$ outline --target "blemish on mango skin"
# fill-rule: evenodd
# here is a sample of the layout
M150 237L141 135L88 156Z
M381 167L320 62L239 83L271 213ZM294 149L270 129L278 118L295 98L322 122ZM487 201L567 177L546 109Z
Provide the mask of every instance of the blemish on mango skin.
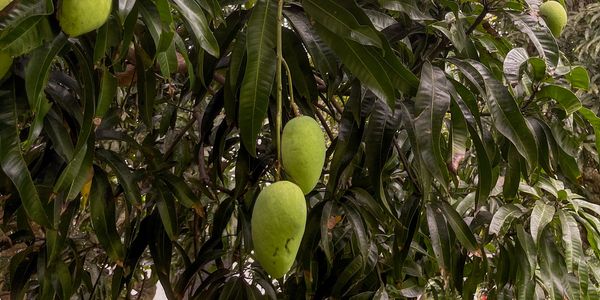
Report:
M288 238L286 241L285 248L288 253L289 253L291 252L289 248L288 247L289 242L294 239L292 238Z

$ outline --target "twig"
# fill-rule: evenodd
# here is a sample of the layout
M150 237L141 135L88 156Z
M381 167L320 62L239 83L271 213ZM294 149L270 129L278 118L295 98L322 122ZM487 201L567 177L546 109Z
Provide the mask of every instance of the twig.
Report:
M284 58L282 61L284 66L285 67L288 79L288 87L290 100L290 104L295 116L300 116L301 114L298 107L295 102L294 99L293 85L293 81L291 76L291 72L287 63Z
M282 113L282 100L283 96L282 69L283 60L282 45L282 37L283 15L283 6L284 0L278 0L277 31L277 63L276 67L277 89L277 99L276 108L277 110L275 124L275 134L276 142L277 160L275 166L275 179L278 180L280 179L281 169L281 135Z
M171 155L172 155L174 151L176 146L179 142L193 125L196 120L196 114L193 114L192 118L189 121L186 125L177 135L174 139L174 140L169 147L165 152L164 156L164 160L168 160Z
M486 0L484 0L483 2L482 0L483 9L474 22L466 31L466 35L468 35L472 33L476 28L483 20L487 14L489 9L488 4Z
M333 141L334 137L334 136L331 130L327 124L326 121L323 116L319 110L315 110L315 113L319 119L327 133L327 134L331 141Z

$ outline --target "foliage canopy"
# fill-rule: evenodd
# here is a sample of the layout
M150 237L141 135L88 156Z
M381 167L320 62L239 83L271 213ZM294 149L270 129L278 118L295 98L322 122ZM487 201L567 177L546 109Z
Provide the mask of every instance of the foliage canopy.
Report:
M254 0L115 0L108 21L96 31L71 39L61 32L56 15L61 1L14 0L0 12L0 49L15 59L0 87L0 288L16 300L24 297L106 299L146 297L159 280L170 299L340 298L371 299L430 297L452 299L486 295L492 299L595 299L600 298L600 204L590 200L582 183L582 169L597 168L600 137L598 105L582 105L591 80L585 68L570 62L538 13L540 0L378 0L337 1L333 0ZM301 113L318 120L327 136L325 167L315 189L306 195L307 219L304 236L292 270L281 280L272 280L254 259L251 221L254 204L261 189L278 177L277 137L283 125L297 114L292 99ZM277 114L280 99L283 113Z

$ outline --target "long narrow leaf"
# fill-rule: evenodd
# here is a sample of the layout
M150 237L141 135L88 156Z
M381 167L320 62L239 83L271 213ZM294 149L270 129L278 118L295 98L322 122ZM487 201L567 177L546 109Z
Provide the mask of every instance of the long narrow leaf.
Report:
M524 214L524 212L521 208L514 204L508 204L501 207L494 215L489 227L489 232L493 234L500 234L501 230L509 226L512 221L516 218L518 218Z
M343 4L337 1L331 0L302 0L303 7L308 15L312 17L314 21L319 23L338 35L345 38L351 39L364 45L371 45L381 48L382 44L381 39L365 12L352 1Z
M561 223L562 239L565 252L565 257L567 269L569 272L573 272L578 269L579 263L580 265L584 256L579 228L578 224L573 216L569 211L559 210L558 213Z
M103 248L107 251L108 256L116 262L122 262L125 257L125 251L119 235L116 228L116 220L115 203L112 192L112 188L109 182L107 175L100 168L95 167L91 191L90 192L90 209L91 219L95 234Z
M15 95L9 92L4 91L0 91L0 106L3 108L0 112L0 164L5 174L13 182L19 193L23 207L29 218L41 225L49 228L53 227L49 217L46 212L37 190L35 186L29 170L21 152L20 142L17 128L16 105Z
M553 217L555 213L555 208L541 201L537 201L535 206L531 214L530 221L530 231L536 245L539 241L542 233L547 224L551 222Z
M443 71L437 67L433 67L429 62L425 62L422 71L420 85L415 100L415 113L416 117L414 122L416 139L420 149L419 154L428 171L443 185L447 186L449 177L447 168L445 162L445 156L442 152L440 145L441 143L442 127L445 116L450 106L451 99L448 90L448 82Z
M464 247L468 250L472 252L478 251L479 246L477 241L473 233L462 218L451 205L444 201L443 201L438 204L445 217L449 224L452 228L458 239Z
M190 0L174 0L176 7L182 15L188 26L194 34L195 39L197 40L200 46L210 54L215 57L219 57L219 45L208 24L208 22L201 8L196 1Z
M248 59L240 93L239 120L240 135L245 146L251 155L256 156L256 140L266 116L270 96L276 69L275 40L275 32L277 24L277 4L275 0L259 0L254 8L248 24L246 39L247 56L253 59Z

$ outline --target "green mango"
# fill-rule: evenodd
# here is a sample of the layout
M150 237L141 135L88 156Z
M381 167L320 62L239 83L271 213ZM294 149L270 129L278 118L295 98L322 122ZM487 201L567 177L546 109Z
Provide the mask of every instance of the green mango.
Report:
M293 119L288 122L285 127L282 134L281 149L281 157L283 167L290 180L297 184L302 190L304 194L308 194L316 185L320 177L324 163L326 150L324 136L322 130L319 125L313 118L306 116L301 116Z
M2 79L8 72L11 66L12 65L13 59L7 52L1 51L0 52L0 79Z
M549 1L542 4L539 9L539 14L541 15L554 36L559 37L567 23L568 18L567 13L564 7L559 2L555 1Z
M107 20L110 14L112 2L112 0L62 0L58 13L58 19L61 27L64 32L71 37L76 37L94 30L102 26Z
M307 211L304 195L297 185L288 181L279 181L264 188L257 198L253 211L251 221L251 230L255 256L266 272L274 278L280 278L288 272L293 264L305 230Z
M11 0L0 0L0 10L2 10L7 6L9 6L7 5L13 1Z

